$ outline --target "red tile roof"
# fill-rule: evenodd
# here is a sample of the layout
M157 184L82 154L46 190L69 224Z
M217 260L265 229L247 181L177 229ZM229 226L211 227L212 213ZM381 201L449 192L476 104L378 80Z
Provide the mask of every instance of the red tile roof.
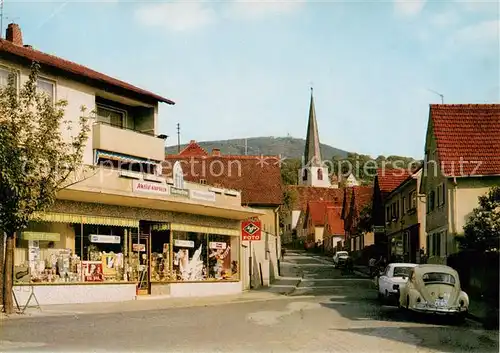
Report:
M385 193L389 193L396 188L411 175L410 170L402 168L393 169L383 168L379 168L377 171L377 177L380 190L383 194Z
M209 185L218 186L242 191L242 205L264 205L277 206L282 204L283 194L280 164L280 158L276 156L250 156L228 155L213 156L209 155L190 155L186 156L178 155L167 155L163 167L163 175L172 176L172 170L173 166L176 161L181 161L185 180L200 183L202 179Z
M83 77L102 83L124 89L155 100L173 105L176 103L171 100L119 80L90 69L86 67L64 59L30 48L14 44L11 42L0 38L0 53L2 54L6 53L17 57L31 61L35 61L42 65L42 70L44 65L61 70L65 72Z
M311 218L313 226L323 226L325 223L325 216L327 207L333 207L334 203L327 201L310 201L308 205L306 213L306 219Z
M190 144L187 145L183 150L179 152L179 155L184 156L207 156L210 154L209 153L193 140L191 140Z
M339 189L323 187L297 186L299 185L289 185L285 187L291 191L296 193L296 198L295 203L293 206L293 210L298 210L305 211L309 202L314 201L328 201L332 202L336 205L340 207L343 201L343 196L344 192L343 189Z
M345 236L344 226L344 222L341 217L342 209L341 207L333 207L329 206L326 208L325 221L325 228L328 235L340 235Z
M347 190L347 197L348 201L344 203L343 213L344 217L344 226L347 231L353 231L357 224L362 210L367 206L372 205L373 195L373 186L355 186Z
M430 106L430 119L437 144L437 149L440 166L443 166L443 174L450 176L486 175L500 175L500 104L436 104Z

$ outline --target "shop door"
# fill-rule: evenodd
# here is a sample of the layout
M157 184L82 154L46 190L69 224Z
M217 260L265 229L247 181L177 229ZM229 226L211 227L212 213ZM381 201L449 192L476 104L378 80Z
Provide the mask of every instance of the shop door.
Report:
M148 234L141 234L138 248L140 256L139 275L137 290L137 295L148 295L151 293L150 276L150 243L149 245L150 237Z

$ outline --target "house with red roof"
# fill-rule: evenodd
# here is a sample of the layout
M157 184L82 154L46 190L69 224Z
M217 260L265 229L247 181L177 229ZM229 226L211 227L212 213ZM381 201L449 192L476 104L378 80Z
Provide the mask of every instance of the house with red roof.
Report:
M374 227L374 242L381 254L388 255L388 243L385 228L387 223L391 221L391 213L386 212L386 208L385 204L388 195L400 185L404 181L409 177L414 166L408 166L401 168L386 168L385 166L378 168L374 180L372 202L372 220Z
M249 207L262 213L257 217L261 222L263 235L261 241L252 241L252 250L248 242L243 242L245 255L249 258L251 250L255 268L252 272L252 286L255 287L262 283L266 285L278 274L277 260L280 256L281 246L279 219L279 208L282 203L283 193L281 175L280 156L223 155L219 149L213 149L210 153L202 148L196 141L191 140L189 144L177 154L170 154L166 156L163 165L163 175L170 179L171 183L175 184L175 168L182 170L183 178L187 181L208 187L209 191L230 199L231 194L222 190L234 190L241 195L241 202L243 207ZM244 286L251 287L250 279L244 282ZM262 267L262 278L260 275Z
M421 190L426 196L427 204L426 227L429 262L444 263L447 256L458 250L456 237L461 235L473 209L478 206L478 197L485 194L493 185L500 185L500 104L434 104L430 106L425 147L425 160Z
M16 268L26 265L30 248L38 248L41 263L51 263L52 271L41 270L36 265L30 272L31 279L25 279L21 285L31 284L40 304L62 304L95 301L101 302L134 300L138 294L152 295L169 293L171 297L240 293L248 261L241 262L241 221L266 213L242 205L242 193L232 184L212 190L207 186L185 180L179 167L174 174L175 183L171 183L160 173L165 154L165 135L159 131L158 112L160 103L175 104L172 100L73 62L36 49L24 43L21 28L12 22L7 28L5 39L0 39L0 88L4 88L12 76L17 90L28 80L34 62L40 66L35 89L53 102L67 100L63 122L60 128L64 138L80 133L79 124L82 106L96 113L89 116L90 131L79 170L68 179L69 185L58 193L56 202L50 209L36 214L28 228L17 235L14 262ZM280 205L280 190L270 186L262 195L262 185L254 185L245 190L244 203L251 199L258 203ZM279 170L273 175L241 162L243 171L251 170L258 183L267 178L279 184ZM59 274L50 259L56 256L76 265ZM30 293L15 287L18 302L26 302ZM186 271L191 263L203 263L196 272ZM0 123L11 124L10 116L0 116ZM95 268L99 275L90 274L90 268ZM209 255L217 261L208 261Z
M387 195L384 200L386 218L385 230L388 243L388 258L392 262L401 262L422 263L422 256L426 251L426 231L425 227L426 215L426 205L425 194L420 193L420 187L422 180L423 170L421 166L420 168L412 173Z
M343 244L345 239L345 235L344 222L342 218L342 207L334 206L327 206L325 214L324 228L323 237L323 245L325 253L329 254L333 254L337 251L343 249Z
M303 227L305 230L306 237L305 242L306 248L323 248L323 239L325 223L325 216L327 212L327 207L333 207L336 205L330 201L310 201L307 205L305 214Z
M345 238L345 247L352 252L357 252L362 250L366 247L374 244L374 236L372 231L361 231L358 227L362 213L369 207L372 205L373 187L369 186L353 186L355 187L345 189L345 195L341 213L344 222Z

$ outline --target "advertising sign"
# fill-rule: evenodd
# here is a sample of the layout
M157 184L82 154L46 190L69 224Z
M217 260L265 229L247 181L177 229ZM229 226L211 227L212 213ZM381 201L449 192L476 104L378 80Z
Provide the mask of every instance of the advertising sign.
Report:
M211 249L224 250L227 248L227 243L223 242L210 242L209 244L209 248Z
M121 240L120 236L105 235L101 235L91 234L89 235L91 243L99 243L116 244L120 244Z
M182 240L176 239L178 240L174 240L174 246L179 247L183 247L194 248L195 244L194 241L186 240Z
M251 220L246 220L248 221L243 221L241 225L242 235L242 240L245 241L256 241L261 240L261 221Z
M169 195L169 191L168 187L164 184L156 183L152 182L148 182L136 180L133 180L133 192L136 193L146 193L158 195Z
M216 200L216 196L215 192L210 191L194 190L190 190L190 198L194 200L197 200L211 202L215 202Z
M133 247L133 252L145 252L146 250L146 245L144 244L133 244L132 249Z
M189 197L189 190L185 189L178 188L170 186L170 193L173 195L185 197Z
M82 270L85 283L86 282L101 282L104 280L102 262L100 261L83 261L82 264Z

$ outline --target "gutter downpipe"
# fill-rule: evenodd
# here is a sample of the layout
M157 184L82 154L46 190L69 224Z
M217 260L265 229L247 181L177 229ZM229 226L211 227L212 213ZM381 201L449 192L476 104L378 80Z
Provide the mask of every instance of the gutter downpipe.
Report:
M458 215L457 212L457 180L455 175L453 178L453 226L452 228L455 235L457 234L456 224ZM448 233L447 231L446 242L446 254L448 257Z

